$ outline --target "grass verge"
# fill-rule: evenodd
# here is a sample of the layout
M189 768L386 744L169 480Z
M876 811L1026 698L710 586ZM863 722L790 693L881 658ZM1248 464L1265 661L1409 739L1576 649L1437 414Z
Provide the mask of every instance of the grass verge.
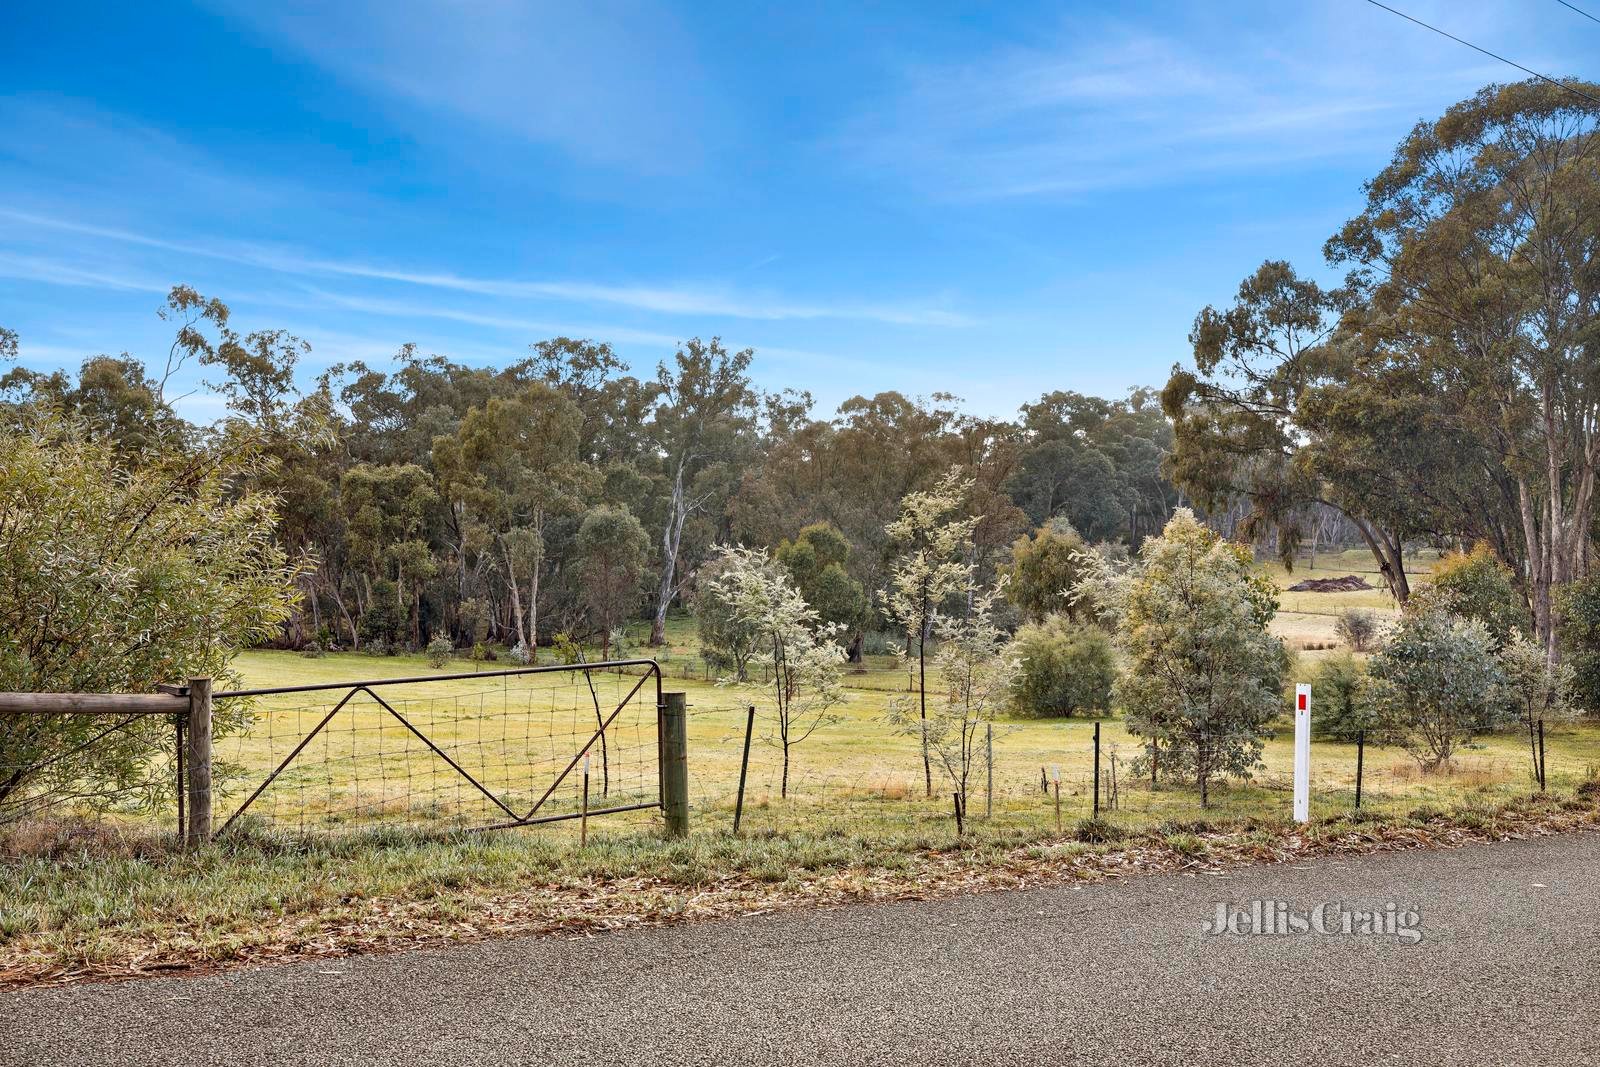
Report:
M1162 872L1203 873L1258 863L1519 838L1600 826L1600 789L1587 784L1575 794L1520 797L1446 812L1423 806L1405 814L1352 813L1298 826L1274 819L1173 822L1133 831L1086 820L1066 834L977 828L957 840L948 832L709 834L671 843L647 833L595 837L583 848L568 840L525 834L427 836L393 831L340 837L259 834L186 854L148 834L96 824L59 823L14 827L0 838L0 987L119 979L159 973L194 972L517 935L587 936L603 931L752 914L799 906L916 899Z

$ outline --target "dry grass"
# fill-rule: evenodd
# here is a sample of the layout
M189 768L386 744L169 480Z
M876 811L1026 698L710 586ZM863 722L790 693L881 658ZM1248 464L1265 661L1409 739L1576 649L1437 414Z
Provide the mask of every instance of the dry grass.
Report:
M126 976L167 968L197 969L521 933L610 929L817 903L903 898L1130 873L1270 861L1332 850L1364 851L1483 839L1594 824L1600 796L1600 728L1567 725L1548 732L1551 797L1533 799L1524 739L1514 733L1484 738L1443 773L1424 774L1400 749L1368 747L1363 812L1352 812L1355 747L1319 742L1313 748L1313 826L1289 825L1291 746L1285 721L1266 747L1264 769L1251 781L1219 784L1206 811L1191 788L1129 777L1128 762L1139 746L1118 721L1101 722L1104 771L1117 764L1117 804L1091 820L1092 722L1024 719L996 723L993 816L987 818L981 773L965 837L956 837L946 784L927 798L917 742L885 725L886 688L851 688L840 719L795 749L789 797L779 795L779 751L759 738L753 750L743 838L728 836L743 740L745 694L671 673L698 664L690 626L679 619L669 632L667 687L688 693L693 835L686 841L663 841L653 811L607 817L580 849L574 823L495 834L437 833L463 812L458 795L433 790L420 808L410 794L420 773L459 789L459 780L414 745L373 750L378 711L354 706L347 750L309 750L266 810L316 822L353 802L368 806L338 834L303 833L258 822L197 853L182 853L152 827L170 824L171 813L19 825L0 835L0 984ZM262 652L240 658L249 685L268 686L436 673L419 657L299 656ZM308 726L306 699L264 704L255 726L226 751L257 778ZM405 709L459 750L485 747L458 711L505 683L475 679L435 686ZM578 729L539 703L488 705L501 733L547 743L549 766L565 762ZM1336 612L1281 614L1278 633L1304 644L1328 642ZM1039 789L1042 769L1061 766L1064 834L1056 834L1053 797ZM435 830L382 826L421 814ZM224 800L237 800L249 777L224 786ZM492 781L497 788L536 789L538 782ZM1364 596L1308 593L1326 603ZM551 803L571 806L578 798L566 790ZM1315 574L1348 573L1337 560Z
M0 879L0 987L190 972L522 934L574 935L807 906L931 897L1170 871L1199 872L1333 854L1355 854L1502 840L1600 825L1600 788L1586 788L1584 797L1525 797L1443 813L1423 807L1406 814L1347 813L1300 827L1275 819L1175 821L1131 833L1112 822L1084 820L1064 836L999 831L985 825L960 840L950 833L868 837L841 834L703 835L671 843L652 836L602 836L585 849L535 834L434 836L386 833L359 838L265 836L185 855L155 842L130 849L127 839L91 830L33 828L26 842L4 840Z

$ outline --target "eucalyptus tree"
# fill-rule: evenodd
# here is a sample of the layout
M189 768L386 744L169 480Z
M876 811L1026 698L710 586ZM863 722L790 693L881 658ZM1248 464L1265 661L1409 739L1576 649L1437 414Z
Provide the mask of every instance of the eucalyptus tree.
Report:
M1479 442L1491 461L1491 481L1503 485L1509 535L1500 549L1525 587L1537 635L1553 661L1557 654L1556 591L1589 572L1597 479L1600 472L1600 274L1593 254L1600 243L1600 105L1554 84L1532 80L1488 87L1451 108L1437 121L1420 123L1398 147L1390 164L1368 184L1366 206L1326 246L1330 261L1351 266L1350 286L1364 295L1374 311L1362 321L1363 338L1398 374L1449 386L1440 415ZM1593 98L1600 85L1575 83Z
M780 541L774 552L775 559L788 570L803 596L817 611L822 620L838 627L841 634L849 638L850 657L853 663L860 660L861 633L869 608L869 600L864 586L849 574L847 567L852 552L850 543L838 529L829 523L813 523L801 529L794 539Z
M583 518L575 543L577 565L585 586L585 606L591 622L601 634L602 658L609 658L613 632L638 599L641 579L649 553L649 540L642 525L625 507L599 506L588 511Z
M579 456L582 414L574 403L543 382L531 382L511 397L495 397L467 412L454 436L435 439L432 462L440 476L456 487L457 502L492 534L504 569L517 641L531 651L538 645L540 583L547 562L546 527L552 516L577 512L597 489L597 477Z
M664 643L666 614L694 569L684 557L686 523L731 493L734 484L728 468L750 451L756 426L758 395L747 378L753 350L729 353L717 337L706 343L695 337L679 349L671 366L663 362L657 370L655 407L647 431L657 455L665 499L660 515L660 571L650 639L652 647Z

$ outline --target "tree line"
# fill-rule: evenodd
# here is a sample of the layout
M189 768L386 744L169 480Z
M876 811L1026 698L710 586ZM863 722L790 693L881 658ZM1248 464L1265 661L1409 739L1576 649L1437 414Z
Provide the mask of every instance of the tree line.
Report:
M717 338L688 340L649 374L637 374L603 341L560 337L539 342L502 367L471 366L404 345L389 366L343 363L306 380L300 371L310 345L282 329L239 333L227 304L180 284L159 311L174 333L165 358L148 363L129 355L90 357L75 374L12 367L0 380L0 399L12 414L47 409L72 419L134 469L202 452L221 435L250 436L262 454L238 484L277 501L276 541L298 568L299 601L272 640L294 648L419 649L441 637L456 647L504 645L524 655L564 634L611 649L613 633L630 619L649 619L651 644L662 642L669 610L690 600L716 545L740 544L776 553L859 656L862 634L896 624L887 598L893 523L904 499L958 468L966 481L962 510L977 517L961 559L990 583L1019 535L1053 520L1069 524L1089 541L1133 544L1159 530L1182 498L1161 470L1172 443L1170 425L1151 389L1112 400L1053 390L1005 420L972 415L950 393L915 399L894 391L850 398L828 417L802 391L765 392L751 382L752 351L729 351ZM173 382L196 369L229 410L214 426L194 425L176 414ZM7 331L2 355L15 359L18 339Z

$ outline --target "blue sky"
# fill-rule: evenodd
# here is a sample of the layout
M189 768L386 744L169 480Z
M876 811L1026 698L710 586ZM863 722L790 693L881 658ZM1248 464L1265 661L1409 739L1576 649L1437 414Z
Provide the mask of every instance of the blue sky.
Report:
M1270 256L1321 272L1320 243L1359 205L1360 187L1414 122L1513 71L1362 2L1106 4L586 4L349 0L342 3L14 4L0 34L0 324L20 331L26 364L71 367L99 351L162 358L169 334L153 313L169 285L184 281L231 304L239 328L286 327L313 344L307 371L358 358L383 365L403 342L473 363L506 363L555 333L607 339L642 372L694 334L755 348L759 384L811 389L824 411L858 391L956 392L975 413L1003 414L1055 387L1111 395L1164 381L1199 307L1227 300L1241 277ZM1599 77L1600 27L1551 0L1463 4L1397 0L1394 5L1548 74ZM191 417L205 418L215 402L199 394L183 402Z

